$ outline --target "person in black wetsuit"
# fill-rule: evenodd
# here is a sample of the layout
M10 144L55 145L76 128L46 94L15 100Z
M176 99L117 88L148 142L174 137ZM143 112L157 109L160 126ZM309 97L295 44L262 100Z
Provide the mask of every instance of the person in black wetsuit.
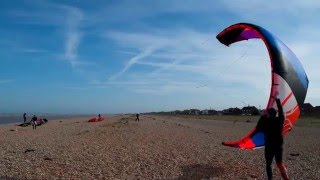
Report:
M134 121L139 121L139 114L136 114L136 120Z
M36 129L37 124L36 126L36 124L37 118L34 114L31 120L33 128L34 129Z
M26 113L23 114L24 124L26 122L27 118L26 117Z
M265 152L266 168L268 179L269 180L273 179L272 174L272 167L271 167L274 156L276 161L277 167L278 167L283 178L283 179L287 180L289 179L286 168L284 164L282 159L283 151L283 138L282 131L285 119L280 99L276 98L276 102L278 109L278 117L276 117L277 113L277 112L274 108L270 108L266 110L266 113L263 113L258 123L257 128L257 129L261 129L264 132L265 136Z

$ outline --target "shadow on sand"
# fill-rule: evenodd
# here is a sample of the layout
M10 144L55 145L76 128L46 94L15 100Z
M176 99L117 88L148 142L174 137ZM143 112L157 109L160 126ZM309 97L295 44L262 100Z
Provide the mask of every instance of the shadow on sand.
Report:
M215 167L211 165L199 164L193 164L195 165L191 165L183 166L181 168L183 173L184 174L176 179L177 180L191 179L193 180L208 179L217 177L221 176L224 172L224 169L221 167Z

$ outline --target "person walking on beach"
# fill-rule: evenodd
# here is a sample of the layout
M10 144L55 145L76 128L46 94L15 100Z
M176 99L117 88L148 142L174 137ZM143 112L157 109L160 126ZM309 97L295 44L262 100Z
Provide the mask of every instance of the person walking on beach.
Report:
M24 124L26 122L27 118L26 117L26 113L23 114Z
M139 114L136 114L136 120L134 121L139 121Z
M276 98L276 102L278 109L278 117L276 117L277 113L277 112L274 108L270 108L263 112L264 113L261 117L258 123L257 128L257 129L261 129L265 134L265 152L266 170L268 178L268 180L272 180L273 178L272 171L272 167L271 167L274 156L276 161L277 166L280 171L282 178L286 180L289 180L286 167L285 166L282 159L283 153L283 138L282 131L285 119L280 99Z
M36 129L36 124L37 118L34 114L31 120L33 128L34 129Z

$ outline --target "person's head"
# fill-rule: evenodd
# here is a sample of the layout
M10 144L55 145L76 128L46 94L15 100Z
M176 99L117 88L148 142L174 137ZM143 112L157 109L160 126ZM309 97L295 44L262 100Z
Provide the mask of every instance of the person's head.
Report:
M266 111L268 111L268 115L271 117L275 117L277 113L277 112L274 108L270 108Z
M266 116L268 113L266 109L263 109L261 112L261 116Z

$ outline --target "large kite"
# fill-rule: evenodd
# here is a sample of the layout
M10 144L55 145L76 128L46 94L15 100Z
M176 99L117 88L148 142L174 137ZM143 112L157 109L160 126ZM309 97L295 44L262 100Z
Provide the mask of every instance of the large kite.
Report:
M298 59L288 47L277 38L265 29L256 25L245 23L241 23L232 25L225 29L217 35L217 39L222 43L228 46L233 43L244 40L254 39L261 39L264 43L268 50L271 64L272 82L270 95L267 108L277 108L274 97L279 93L278 96L281 101L285 115L285 119L283 131L284 136L290 131L300 115L301 108L305 99L308 87L308 79L304 69ZM246 149L256 149L264 146L264 133L255 128L243 138L234 142L223 142L224 145L234 147Z

